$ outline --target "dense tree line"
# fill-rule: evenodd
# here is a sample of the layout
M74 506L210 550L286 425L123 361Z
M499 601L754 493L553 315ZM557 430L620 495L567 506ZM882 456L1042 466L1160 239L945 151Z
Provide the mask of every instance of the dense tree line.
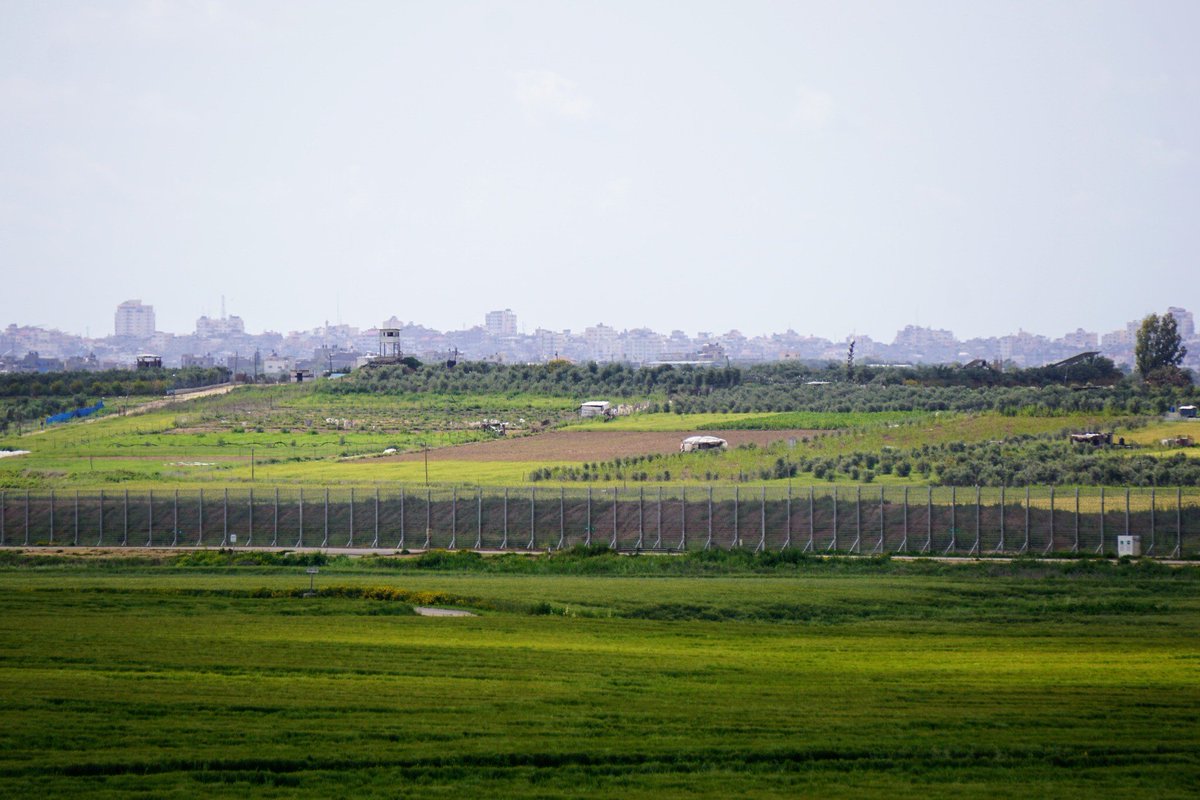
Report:
M229 370L223 367L204 368L191 367L179 369L76 371L41 373L14 373L0 374L0 432L19 422L41 419L56 413L93 404L97 399L135 395L161 395L170 389L192 388L229 381Z
M467 361L452 368L430 364L416 369L397 366L363 369L339 381L320 384L319 391L341 394L364 393L532 394L583 399L657 397L655 409L687 413L709 412L836 411L999 411L1005 413L1055 414L1072 412L1157 413L1190 398L1189 387L1146 387L1128 379L1110 380L1116 372L1106 358L1066 368L1047 367L1001 372L982 367L935 366L903 368L857 367L855 381L847 381L841 368L778 362L747 367L634 367L617 363L597 364L502 365Z
M1166 457L1129 453L1122 449L1097 448L1048 437L1015 437L1003 443L953 443L924 446L905 451L885 451L881 453L852 453L839 456L799 460L798 469L819 479L831 479L837 474L870 483L877 475L918 476L934 485L957 486L989 486L1101 485L1114 486L1200 486L1200 461L1178 454Z

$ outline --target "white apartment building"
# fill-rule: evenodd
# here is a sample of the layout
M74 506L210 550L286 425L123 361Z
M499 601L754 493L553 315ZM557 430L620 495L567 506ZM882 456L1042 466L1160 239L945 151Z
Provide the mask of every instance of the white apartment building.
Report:
M589 358L598 362L615 361L619 356L617 333L615 329L602 323L595 326L586 328L584 332L584 338L587 344Z
M156 324L153 306L145 305L138 299L132 299L119 304L116 310L114 320L114 330L116 336L124 336L144 338L152 336L155 332Z
M637 364L642 364L660 359L664 351L663 336L647 328L638 328L627 331L622 337L623 341L624 360Z
M485 316L485 328L490 336L515 336L517 332L517 315L509 309L488 312Z

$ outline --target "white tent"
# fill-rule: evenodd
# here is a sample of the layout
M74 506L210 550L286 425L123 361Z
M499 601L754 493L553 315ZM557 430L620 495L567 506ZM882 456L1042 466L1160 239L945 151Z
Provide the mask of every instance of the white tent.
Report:
M680 452L689 452L702 450L719 449L725 449L729 446L727 441L719 437L706 435L698 435L685 438L681 443L680 448Z

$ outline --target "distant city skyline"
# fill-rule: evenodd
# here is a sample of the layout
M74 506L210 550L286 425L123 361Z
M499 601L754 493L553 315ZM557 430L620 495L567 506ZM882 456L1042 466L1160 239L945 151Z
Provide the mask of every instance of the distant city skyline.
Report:
M740 330L749 336L790 329L838 340L852 331L883 339L910 323L952 330L964 338L1079 327L1103 332L1147 311L1200 304L1193 276L1200 259L1200 49L1200 3L1184 0L1031 3L833 0L668 3L622 0L600 3L297 3L274 0L171 2L61 0L8 3L0 33L0 275L5 318L98 335L110 329L115 304L139 296L155 306L159 329L186 332L200 315L217 318L219 294L252 330L279 330L339 320L368 326L395 314L447 331L473 323L489 310L512 306L527 324L558 330L592 319L620 329Z
M420 326L443 331L458 331L481 328L493 333L531 334L537 329L582 331L589 326L602 323L618 330L648 329L661 332L681 330L693 336L701 332L720 333L735 330L747 336L765 336L790 330L802 336L815 336L838 342L856 336L883 342L909 326L952 331L957 339L996 338L1026 332L1056 338L1068 336L1079 330L1090 331L1099 334L1125 328L1131 320L1142 320L1146 315L1167 313L1169 309L1188 309L1200 306L1175 299L1162 307L1118 318L1100 327L1090 327L1065 318L1057 326L1041 330L1023 327L973 334L965 334L932 318L910 319L892 331L851 329L839 333L807 330L794 326L778 330L754 328L750 325L736 325L726 328L700 324L693 327L657 325L651 319L630 325L617 324L612 314L595 319L582 318L561 327L551 326L511 308L483 308L456 324L445 326L420 318L420 314L400 315L394 311L379 320L363 320L351 309L335 309L334 315L316 320L296 321L279 327L259 325L255 314L240 308L225 295L217 295L214 305L220 311L214 312L207 305L187 322L178 327L170 327L154 321L164 319L160 306L145 298L127 298L114 303L119 315L126 304L140 303L139 318L148 318L156 331L178 335L185 335L206 327L214 331L226 331L231 325L238 333L285 333L309 331L329 325L347 325L364 330L382 326L389 319L402 319ZM0 320L1 325L31 326L57 330L73 335L100 338L116 333L113 311L101 311L94 316L107 317L106 329L73 329L67 325L28 322L17 319ZM226 305L240 313L227 312Z
M457 329L437 330L416 319L405 320L395 316L371 326L329 323L303 330L253 332L240 316L227 314L223 297L221 317L199 316L190 332L155 331L155 306L138 299L125 300L116 307L113 334L91 339L54 330L10 324L0 331L0 371L46 371L127 366L151 353L166 366L227 366L232 370L279 378L303 369L315 373L351 370L382 356L412 355L428 362L470 360L532 364L560 358L576 361L618 361L638 365L740 363L785 360L842 362L852 338L862 363L966 363L978 361L1019 366L1041 366L1095 350L1123 365L1132 365L1141 316L1109 331L1090 331L1078 327L1059 336L1020 330L999 337L959 337L950 329L909 324L897 331L890 341L863 334L831 338L802 334L791 329L750 336L739 330L686 332L678 329L618 328L601 321L555 330L539 326L524 332L517 313L509 308L486 311L482 319ZM1167 308L1189 350L1183 366L1200 371L1200 341L1191 310L1174 306Z

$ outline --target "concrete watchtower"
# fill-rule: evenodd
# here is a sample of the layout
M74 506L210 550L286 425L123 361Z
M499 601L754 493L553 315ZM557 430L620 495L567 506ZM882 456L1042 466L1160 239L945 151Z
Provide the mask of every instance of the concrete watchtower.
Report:
M400 329L396 328L380 328L378 332L378 357L394 360L398 360L402 356L400 333Z

